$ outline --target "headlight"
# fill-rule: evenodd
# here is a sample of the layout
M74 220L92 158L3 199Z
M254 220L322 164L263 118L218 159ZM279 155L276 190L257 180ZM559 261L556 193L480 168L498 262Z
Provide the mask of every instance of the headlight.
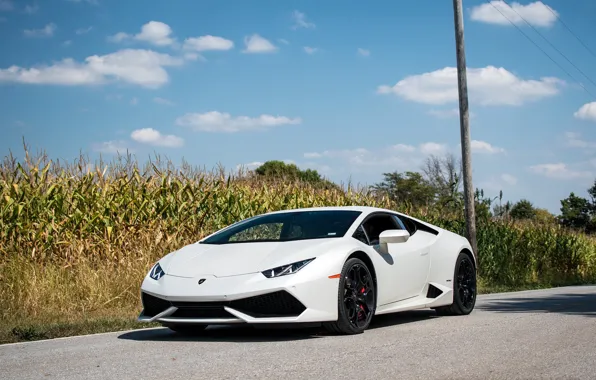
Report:
M158 263L156 263L149 273L149 275L152 279L157 280L159 280L163 275L164 277L165 273L163 270L158 261Z
M292 274L297 272L315 259L314 258L309 259L285 265L267 270L262 272L263 275L268 278L278 277Z

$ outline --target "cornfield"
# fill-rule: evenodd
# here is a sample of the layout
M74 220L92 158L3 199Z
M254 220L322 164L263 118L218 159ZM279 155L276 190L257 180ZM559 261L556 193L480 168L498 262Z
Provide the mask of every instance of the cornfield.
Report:
M71 163L50 160L42 154L33 159L25 149L25 158L20 161L12 156L5 157L0 167L0 295L4 305L0 312L0 327L8 327L20 321L66 321L99 316L135 316L139 309L138 288L149 267L160 257L233 222L267 211L316 206L366 205L398 210L461 234L465 232L463 216L430 209L411 209L374 195L366 189L318 189L302 182L264 181L251 172L226 173L221 169L210 172L197 169L184 162L178 168L169 162L163 163L158 157L142 167L132 156L121 156L109 163L100 162L92 165L83 156ZM553 225L505 222L496 220L478 220L479 274L483 282L490 285L518 286L578 284L596 281L596 244L592 238Z

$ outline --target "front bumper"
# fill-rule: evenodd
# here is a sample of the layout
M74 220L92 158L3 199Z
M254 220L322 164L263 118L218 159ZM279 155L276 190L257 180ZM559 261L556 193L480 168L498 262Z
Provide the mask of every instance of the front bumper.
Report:
M157 281L146 277L141 287L141 297L143 304L143 310L137 319L142 322L157 322L165 324L226 324L249 323L253 324L266 323L301 323L330 321L337 320L338 279L330 279L326 277L314 278L298 273L277 278L266 278L261 273L224 277L217 277L210 275L202 275L190 278L166 275Z

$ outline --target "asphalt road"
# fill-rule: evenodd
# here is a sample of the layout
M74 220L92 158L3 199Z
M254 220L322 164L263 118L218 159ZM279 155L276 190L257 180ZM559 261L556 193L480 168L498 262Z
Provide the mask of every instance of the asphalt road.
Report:
M479 296L476 309L471 315L463 317L436 317L433 311L425 310L377 317L370 329L357 336L329 336L317 329L271 330L219 327L207 330L203 337L181 338L162 328L103 334L0 346L0 379L168 379L347 379L596 379L596 286L592 286Z

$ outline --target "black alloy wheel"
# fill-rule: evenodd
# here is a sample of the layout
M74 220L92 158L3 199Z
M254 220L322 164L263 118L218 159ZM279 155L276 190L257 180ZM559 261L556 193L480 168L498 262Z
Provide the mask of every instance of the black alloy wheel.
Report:
M349 334L358 334L363 332L369 326L376 309L376 297L375 286L372 274L366 264L361 260L357 258L353 258L346 261L342 270L338 292L338 320L324 325L328 330L334 333Z
M454 277L453 304L447 306L436 308L437 313L441 315L467 315L471 313L475 307L477 292L477 282L476 269L473 260L468 254L461 252L459 255L456 263Z

